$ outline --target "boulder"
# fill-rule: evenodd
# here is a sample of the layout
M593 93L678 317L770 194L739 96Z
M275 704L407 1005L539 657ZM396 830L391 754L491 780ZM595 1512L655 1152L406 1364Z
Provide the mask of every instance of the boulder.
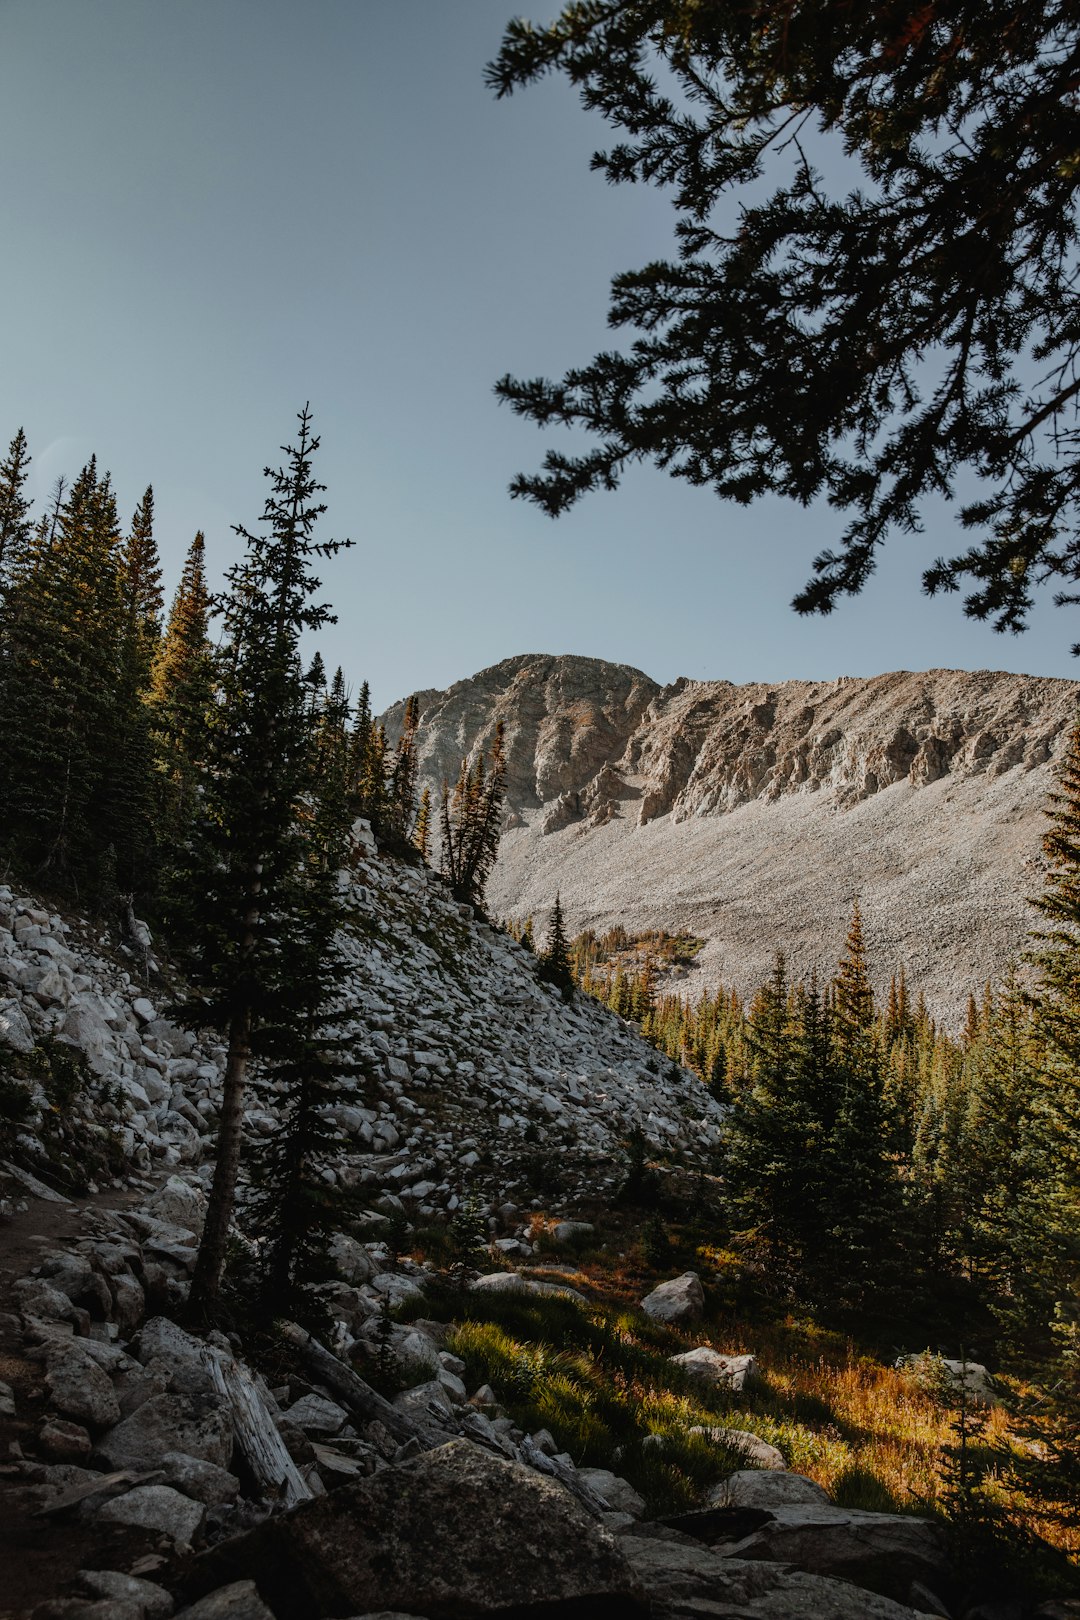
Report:
M584 1304L588 1303L586 1297L579 1291L567 1285L541 1281L536 1279L523 1277L518 1272L496 1272L478 1276L469 1283L470 1291L483 1292L528 1294L539 1296L563 1297Z
M223 1468L199 1458L178 1452L166 1452L160 1460L160 1467L165 1476L165 1482L192 1499L211 1506L234 1501L239 1493L240 1483L238 1478Z
M712 1427L694 1426L688 1432L705 1436L715 1444L730 1448L742 1454L745 1459L758 1469L786 1471L787 1463L779 1449L752 1432L716 1426Z
M40 1264L40 1274L52 1286L68 1297L72 1303L84 1309L96 1320L107 1320L111 1313L112 1298L105 1278L95 1270L84 1256L61 1251L44 1256Z
M754 1507L769 1508L810 1503L831 1506L831 1500L826 1491L814 1481L795 1473L758 1469L739 1470L709 1491L705 1504L710 1507Z
M564 1220L555 1224L550 1233L551 1240L560 1245L584 1244L594 1237L596 1229L592 1223L578 1220Z
M35 1042L32 1028L19 1001L13 999L0 1001L0 1045L5 1045L17 1052L27 1054L33 1050Z
M140 1605L145 1620L166 1620L172 1615L174 1604L171 1596L164 1588L145 1580L113 1570L80 1570L77 1578L84 1589L93 1597Z
M334 1233L329 1245L329 1255L341 1278L347 1283L358 1286L370 1281L379 1268L361 1243L346 1233Z
M145 1207L160 1221L197 1235L202 1231L207 1204L207 1195L204 1189L174 1175L169 1177L147 1202Z
M901 1356L895 1365L900 1369L912 1373L920 1384L938 1386L959 1395L962 1391L974 1405L997 1406L1003 1403L986 1365L975 1362L943 1357L927 1351L918 1354Z
M679 1277L661 1284L640 1302L643 1310L652 1318L675 1326L689 1326L699 1321L703 1315L704 1301L702 1286L696 1272L686 1272Z
M315 1394L308 1394L295 1402L284 1414L286 1420L309 1435L320 1436L331 1436L337 1434L348 1421L348 1413L334 1402Z
M620 1545L634 1571L660 1613L735 1615L741 1620L853 1620L920 1620L912 1608L839 1579L782 1566L744 1561L671 1533L663 1538L634 1533L620 1538Z
M37 1448L40 1455L53 1462L82 1464L88 1461L92 1450L92 1441L88 1430L80 1424L55 1418L46 1420L38 1433Z
M232 1423L228 1412L214 1401L201 1396L160 1394L152 1395L98 1440L95 1456L108 1469L150 1470L158 1468L163 1455L170 1452L186 1454L225 1469L230 1461L233 1447Z
M898 1600L905 1598L912 1582L918 1580L934 1589L948 1583L949 1572L943 1528L927 1519L839 1508L829 1504L804 1503L770 1507L767 1522L728 1549L733 1558L785 1563L816 1574L832 1576Z
M51 1406L63 1417L93 1429L109 1428L120 1421L120 1407L110 1379L92 1358L79 1349L74 1340L49 1345L45 1382Z
M646 1505L643 1499L625 1479L603 1468L578 1468L577 1475L608 1503L613 1511L627 1514L636 1519L644 1516Z
M364 1480L345 1485L201 1556L191 1569L194 1590L207 1590L228 1579L254 1578L273 1601L277 1620L306 1620L319 1614L354 1615L388 1609L415 1615L473 1617L559 1606L570 1612L627 1620L647 1613L640 1590L615 1539L557 1482L459 1439Z
M132 1346L132 1353L145 1368L152 1363L157 1370L167 1369L172 1390L183 1394L213 1396L215 1385L207 1369L205 1347L201 1341L188 1334L169 1318L160 1316L147 1320Z
M674 1365L682 1367L687 1373L704 1383L738 1392L756 1377L756 1363L754 1355L725 1355L708 1346L699 1346L690 1351L675 1355L669 1358Z
M205 1507L166 1485L142 1485L104 1503L96 1511L96 1518L161 1532L177 1542L191 1543L200 1532L205 1521Z
M175 1620L275 1620L273 1613L260 1598L254 1580L243 1580L219 1589L176 1614Z

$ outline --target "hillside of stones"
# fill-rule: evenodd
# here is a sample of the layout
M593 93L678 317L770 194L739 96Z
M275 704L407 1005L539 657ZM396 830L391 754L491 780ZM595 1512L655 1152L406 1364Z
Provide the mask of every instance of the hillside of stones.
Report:
M418 743L423 783L436 791L455 778L462 756L490 743L501 721L508 763L508 821L487 897L495 915L545 918L558 889L571 928L669 929L706 940L685 985L692 994L723 980L746 993L762 981L780 944L796 976L833 970L854 898L860 898L872 964L881 989L900 967L939 1015L958 1021L970 990L1001 975L1023 948L1033 917L1028 898L1041 887L1040 838L1056 760L1075 717L1080 687L1069 681L990 671L897 672L872 678L749 684L681 679L664 688L629 666L570 656L525 655L504 661L441 692L422 692ZM401 730L402 703L382 717L392 738Z
M538 1179L550 1199L605 1196L624 1173L622 1143L637 1126L653 1150L688 1165L707 1163L719 1137L722 1111L693 1075L673 1069L627 1025L584 997L570 1005L537 978L531 955L453 900L440 879L426 869L383 859L361 826L354 889L357 928L347 944L356 968L348 994L364 1028L357 1052L368 1074L355 1098L338 1106L337 1120L351 1150L341 1174L373 1200L388 1197L420 1219L453 1212L466 1194L492 1208L517 1198L530 1201ZM54 1133L66 1129L68 1157L94 1151L105 1166L111 1154L143 1173L189 1165L207 1181L224 1053L214 1032L192 1033L162 1015L175 991L156 964L125 963L86 927L0 888L0 1041L17 1055L49 1042L84 1059L89 1083L64 1107L65 1124L51 1128L57 1113L41 1084L36 1089L39 1117L27 1123L18 1144L32 1173L35 1159L49 1182L51 1153L62 1181L65 1146ZM251 1140L274 1131L273 1094L260 1093L250 1099L244 1126Z
M601 1309L531 1244L527 1210L581 1215L581 1200L601 1209L627 1174L620 1144L636 1123L662 1167L714 1164L723 1114L692 1077L671 1071L628 1027L591 1002L566 1003L538 982L529 956L456 903L432 874L385 860L359 828L354 999L363 1006L369 1085L336 1113L351 1150L340 1172L377 1214L432 1221L475 1194L490 1237L489 1253L461 1277L395 1254L385 1223L358 1222L332 1246L339 1276L321 1290L329 1319L323 1342L288 1324L277 1327L271 1368L260 1369L236 1334L193 1335L181 1325L204 1217L224 1052L214 1031L189 1032L168 1015L179 984L145 930L125 953L82 920L0 887L0 1052L5 1070L34 1077L34 1110L0 1166L0 1615L25 1620L298 1620L389 1612L430 1620L477 1620L484 1615L688 1617L713 1612L752 1617L915 1620L918 1613L944 1614L955 1579L937 1522L839 1506L737 1417L755 1362L709 1342L702 1285L694 1272L661 1280L641 1305L679 1374L697 1383L711 1420L693 1431L718 1459L701 1511L656 1522L625 1477L571 1456L546 1429L523 1430L455 1352L447 1289ZM579 1219L544 1225L550 1249L595 1232ZM274 1110L259 1098L245 1115L251 1143L273 1128ZM381 1368L392 1378L389 1399L367 1381ZM668 1440L648 1435L662 1461Z

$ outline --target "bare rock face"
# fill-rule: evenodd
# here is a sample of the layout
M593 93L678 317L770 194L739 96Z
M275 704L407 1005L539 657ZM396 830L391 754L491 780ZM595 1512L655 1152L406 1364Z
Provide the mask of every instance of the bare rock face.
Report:
M1021 950L1034 919L1027 898L1039 890L1040 835L1056 762L1076 715L1080 687L1069 681L989 671L898 672L867 679L744 685L681 679L662 689L632 667L582 658L528 656L507 660L441 693L422 693L419 744L422 782L436 790L503 721L509 762L507 826L487 897L496 914L544 920L559 889L569 927L685 930L707 940L684 989L692 994L723 981L746 992L767 975L776 946L783 946L794 975L831 972L842 944L853 897L860 897L872 965L881 988L900 967L938 1015L958 1019L969 991L1000 975ZM383 716L392 737L400 726L403 704Z
M556 1482L458 1439L432 1452L321 1497L207 1553L192 1566L193 1585L204 1590L225 1579L252 1578L272 1597L279 1620L309 1620L310 1616L355 1614L388 1609L445 1620L469 1620L490 1614L551 1610L627 1620L647 1612L639 1588L615 1540Z
M444 779L455 781L463 758L479 748L489 748L499 722L503 723L508 779L507 803L511 811L549 807L563 795L572 797L588 788L608 763L621 757L659 686L635 668L576 656L525 655L508 659L442 692L420 693L421 723L418 737L421 779L436 792ZM399 702L381 717L392 740L400 733L405 705Z

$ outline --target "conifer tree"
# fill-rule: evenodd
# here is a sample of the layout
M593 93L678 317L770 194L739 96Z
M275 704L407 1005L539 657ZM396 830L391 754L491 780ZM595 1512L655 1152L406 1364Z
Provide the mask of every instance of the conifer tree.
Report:
M148 884L153 782L152 716L149 705L154 665L161 638L160 618L163 602L160 563L153 530L153 491L148 486L134 514L130 534L123 548L119 573L121 612L115 695L115 740L105 799L105 814L117 856L117 874L120 887L131 892Z
M0 464L0 599L26 563L33 528L30 519L31 503L24 493L31 460L24 431L21 426L10 444L6 458Z
M351 922L345 873L352 817L348 799L348 705L342 673L338 669L323 702L313 748L311 785L299 820L297 864L280 897L279 926L287 946L267 963L274 986L263 1025L257 1036L257 1088L271 1092L284 1113L278 1128L258 1150L252 1170L256 1188L248 1227L261 1242L261 1302L267 1311L322 1325L310 1289L333 1274L328 1242L351 1210L352 1196L332 1174L347 1149L331 1110L350 1097L364 1066L354 1054L361 1027L346 987L355 970L342 934Z
M836 1119L823 1157L832 1194L828 1220L830 1243L826 1258L837 1288L850 1303L859 1305L886 1280L893 1242L899 1223L899 1190L895 1170L888 1156L889 1132L884 1095L882 1054L864 942L860 906L855 901L845 952L832 985L831 1060L835 1069L838 1094Z
M162 848L171 867L184 869L196 806L198 786L205 761L213 687L213 658L209 638L210 599L205 576L205 538L200 530L192 541L154 663L149 701L155 748L157 780L156 807Z
M59 503L35 530L26 562L5 598L3 618L4 658L0 673L5 721L5 770L0 775L0 822L12 853L24 868L76 887L96 877L96 865L111 838L105 812L107 782L116 730L117 664L122 618L118 521L109 475L99 477L93 457L64 498L62 486L56 491Z
M565 1000L569 1001L573 995L574 981L559 892L557 890L545 949L539 960L539 971L542 978L559 990Z
M420 799L413 836L413 843L425 863L430 862L431 848L431 837L433 813L430 789L425 786Z
M487 767L482 750L471 767L464 759L453 793L444 781L441 809L442 869L457 899L478 906L482 903L484 889L497 855L506 786L506 773L503 749L503 728L500 721L492 741Z
M413 832L416 815L416 782L418 767L416 739L419 722L419 699L414 695L407 700L402 729L396 748L388 786L389 801L388 828L391 839L399 846L407 845Z
M191 1292L192 1309L212 1313L220 1290L240 1158L243 1103L252 1051L281 990L281 952L291 949L280 927L303 852L299 824L309 784L312 738L299 650L300 636L332 620L330 609L317 601L313 560L334 554L343 542L316 542L313 529L325 510L311 466L318 443L307 406L300 412L297 442L285 448L285 466L265 469L270 486L258 535L239 525L236 531L247 547L244 559L228 572L223 611L226 646L220 698L211 735L200 841L202 938L198 957L204 995L192 1014L223 1026L228 1036L214 1179Z

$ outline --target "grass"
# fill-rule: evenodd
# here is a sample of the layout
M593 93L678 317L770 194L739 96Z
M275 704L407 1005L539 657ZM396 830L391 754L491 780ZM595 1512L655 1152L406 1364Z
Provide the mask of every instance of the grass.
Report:
M700 1507L709 1487L747 1463L737 1445L717 1445L690 1430L717 1427L749 1432L778 1447L791 1469L817 1481L839 1506L885 1512L934 1513L947 1509L947 1455L954 1442L954 1411L915 1377L867 1353L852 1339L751 1295L731 1276L731 1256L693 1248L693 1230L672 1224L672 1253L662 1275L694 1266L707 1282L705 1321L686 1334L653 1322L636 1303L661 1277L644 1260L639 1219L632 1211L582 1211L599 1229L596 1236L543 1268L545 1280L561 1280L589 1296L588 1305L552 1296L450 1292L408 1314L435 1314L455 1323L449 1346L465 1361L468 1388L490 1383L507 1414L527 1433L546 1428L578 1465L610 1468L631 1482L653 1516ZM994 1408L973 1450L975 1461L990 1465L986 1493L1004 1515L1006 1538L1037 1532L1057 1591L1071 1579L1060 1556L1078 1559L1080 1535L1064 1523L1039 1522L1007 1480L1002 1464L1020 1449L1005 1408ZM727 1354L754 1353L760 1379L739 1395L694 1382L669 1358L703 1343ZM533 1235L542 1241L552 1222L538 1215Z

